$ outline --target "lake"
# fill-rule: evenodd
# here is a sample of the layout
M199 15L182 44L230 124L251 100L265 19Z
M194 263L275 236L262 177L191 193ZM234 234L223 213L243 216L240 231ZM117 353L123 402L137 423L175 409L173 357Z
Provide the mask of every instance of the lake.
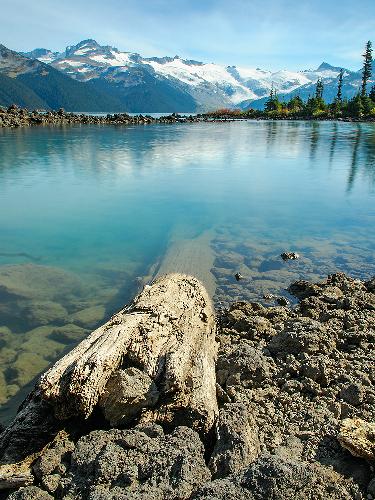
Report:
M368 278L375 273L375 125L326 122L280 122L245 121L229 123L204 123L123 127L105 126L40 127L0 131L0 419L5 422L11 417L37 375L130 300L143 284L158 274L173 271L193 272L205 283L219 309L234 300L255 300L267 304L263 296L271 293L291 298L285 290L296 278L319 280L331 272L344 271L357 278ZM301 256L300 260L284 262L279 258L282 251L297 251ZM233 277L239 271L245 278L238 282Z

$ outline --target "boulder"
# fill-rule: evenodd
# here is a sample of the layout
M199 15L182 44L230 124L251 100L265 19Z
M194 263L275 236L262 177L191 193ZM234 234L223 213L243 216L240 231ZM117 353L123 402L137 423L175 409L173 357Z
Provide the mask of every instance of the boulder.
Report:
M193 490L210 480L210 473L204 462L204 449L197 433L186 427L177 427L171 434L165 435L160 427L154 426L124 430L94 431L79 440L73 453L69 475L61 483L64 498L88 498L90 493L90 498L121 498L184 499L189 497Z
M242 403L227 403L220 409L218 421L216 424L216 443L212 454L210 460L209 466L214 478L222 478L240 470L255 460L259 454L260 446L258 436L258 429L253 416L248 407Z

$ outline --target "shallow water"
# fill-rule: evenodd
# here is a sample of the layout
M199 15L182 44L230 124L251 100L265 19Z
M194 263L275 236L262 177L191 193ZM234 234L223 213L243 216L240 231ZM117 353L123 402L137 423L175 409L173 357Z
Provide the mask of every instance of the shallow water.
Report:
M139 287L143 277L157 273L160 262L162 272L173 270L196 271L212 292L217 305L225 305L231 300L261 300L265 293L285 294L284 290L295 278L317 279L340 269L362 279L375 273L375 124L300 122L250 122L136 126L132 127L100 126L46 127L0 131L0 387L1 419L10 418L32 380L53 361L129 300ZM301 253L301 260L283 263L278 255L287 249ZM240 271L245 279L237 283L232 275Z

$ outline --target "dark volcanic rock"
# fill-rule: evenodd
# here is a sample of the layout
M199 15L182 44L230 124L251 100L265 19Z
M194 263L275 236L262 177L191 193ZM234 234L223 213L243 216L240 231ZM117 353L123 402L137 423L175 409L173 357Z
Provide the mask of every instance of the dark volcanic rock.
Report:
M262 457L250 467L243 475L240 481L241 486L251 492L253 499L278 499L282 500L287 499L306 500L304 499L324 500L328 498L332 499L343 500L350 498L352 492L342 484L340 484L340 478L338 474L317 464L311 464L291 459L283 460L276 456Z
M99 499L260 500L276 499L315 500L366 500L375 495L373 464L373 423L375 419L375 367L373 360L375 337L375 299L373 279L365 283L340 274L329 276L325 282L313 284L301 281L295 283L289 288L301 301L295 308L265 307L255 303L237 302L221 314L217 339L220 345L216 367L217 389L220 409L216 427L216 436L207 436L204 447L197 433L186 427L174 427L167 435L159 425L139 425L129 429L81 431L81 438L56 440L36 461L33 470L38 487L20 488L10 499L33 498ZM30 421L37 442L38 424L43 429L42 414L40 420ZM3 439L10 457L12 448L4 431ZM27 445L21 437L15 448Z
M281 258L285 261L290 260L296 260L300 257L298 253L294 252L285 252L281 254Z
M225 477L241 469L256 459L259 453L258 429L251 412L245 404L239 403L227 404L220 410L219 418L216 427L217 439L215 447L211 456L209 467L215 478Z
M291 459L283 459L274 455L261 457L241 473L232 475L223 480L217 480L203 486L193 495L192 500L225 500L232 498L247 500L284 500L288 499L301 500L309 499L314 500L345 500L351 498L356 498L356 494L359 494L355 487L349 488L342 482L339 474L329 469L324 468L317 464L312 464Z
M194 489L210 479L210 474L203 460L203 446L197 433L186 427L178 427L169 435L165 435L159 426L150 426L149 428L125 430L95 431L81 438L76 445L71 462L71 468L60 484L63 494L68 498L84 499L89 498L168 498L173 499L188 498Z
M36 486L29 486L25 487L19 489L18 491L14 492L8 496L8 500L49 500L54 498L45 491L40 488Z

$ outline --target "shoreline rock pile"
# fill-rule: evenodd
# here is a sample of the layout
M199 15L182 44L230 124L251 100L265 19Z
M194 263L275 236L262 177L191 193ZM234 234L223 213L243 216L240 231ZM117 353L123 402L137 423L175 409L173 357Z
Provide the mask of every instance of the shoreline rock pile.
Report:
M254 500L271 499L370 500L375 498L375 434L375 373L374 352L375 330L375 278L364 283L340 273L329 276L323 283L294 282L288 290L300 300L295 308L277 306L265 307L257 303L236 302L218 318L216 339L208 340L212 332L210 306L204 301L197 325L207 325L207 344L199 337L204 352L196 366L210 379L209 368L217 341L219 345L216 362L216 391L218 414L208 396L207 406L216 414L214 426L202 434L202 425L195 426L196 411L183 413L179 419L163 421L163 412L152 411L153 417L144 419L141 415L151 415L147 404L139 417L130 419L127 405L123 423L116 417L116 428L112 428L98 405L86 421L74 416L60 422L60 427L42 450L36 453L31 460L29 481L34 483L9 493L9 499L86 499L225 500L229 498ZM112 380L112 386L122 386L121 393L131 394L138 406L143 400L155 408L167 408L166 399L171 397L162 378L152 377L155 387L145 377L145 366L139 363L140 358L128 357L121 375ZM179 374L182 380L176 401L182 406L191 393L191 387L199 387L198 378L185 378L184 373L199 373L191 369L191 357L183 350L187 363L169 365L167 353L164 364L171 374ZM197 312L196 308L181 315L177 313L179 328L172 331L173 342L181 342L186 332L182 322ZM157 311L142 307L133 309L133 314L151 314L159 326L173 320L174 314L158 316ZM4 460L18 444L3 438L10 432L6 429L0 439L0 451ZM66 370L59 383L69 391L76 365ZM46 431L45 421L34 421L33 433ZM140 399L131 383L123 383L135 376L142 393ZM205 295L194 281L195 305ZM158 346L158 337L148 331L148 346L153 338ZM178 352L172 349L174 362L178 360ZM55 404L50 400L47 404L50 413ZM169 389L173 391L172 377L168 377ZM33 404L40 404L34 393Z
M7 108L0 107L0 128L12 128L25 127L37 125L59 126L74 125L85 125L89 124L98 125L145 125L158 123L162 124L191 123L209 122L213 123L254 120L261 121L321 121L322 119L318 117L305 117L285 116L271 117L267 116L235 115L231 114L203 113L192 115L181 115L174 113L156 118L149 115L138 114L134 116L126 113L116 113L104 115L94 115L82 113L77 113L67 112L63 109L46 111L42 111L34 110L30 111L13 104ZM366 119L346 117L347 118L330 118L326 117L323 121L367 122L373 122L375 119L367 116Z
M36 125L54 125L58 126L80 124L109 125L145 125L157 123L166 124L205 121L202 117L194 116L182 116L175 113L157 118L147 115L140 114L135 116L124 113L117 113L104 115L95 115L71 113L63 110L42 112L34 110L32 111L12 105L6 109L0 107L0 128L5 127L15 128L20 127L26 127Z

